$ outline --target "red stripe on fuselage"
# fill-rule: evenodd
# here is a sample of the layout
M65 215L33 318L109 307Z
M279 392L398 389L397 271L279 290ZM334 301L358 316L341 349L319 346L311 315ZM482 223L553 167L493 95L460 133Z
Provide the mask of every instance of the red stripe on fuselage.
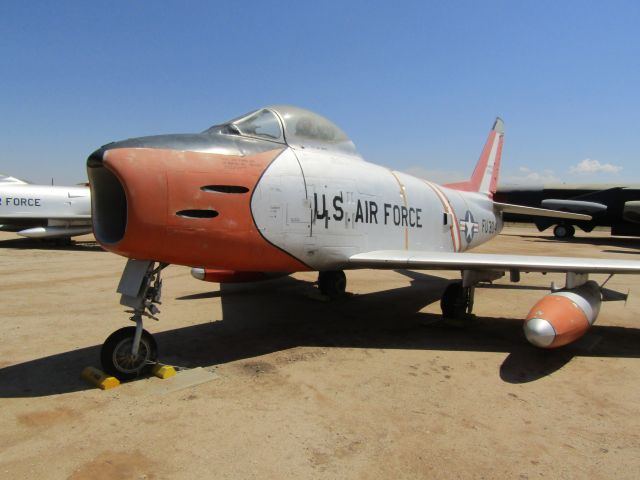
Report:
M441 202L444 208L447 212L451 214L453 221L451 227L451 234L453 251L455 252L461 250L461 239L459 231L459 227L455 211L452 206L448 198L440 188L428 181L424 180L425 183L434 191Z

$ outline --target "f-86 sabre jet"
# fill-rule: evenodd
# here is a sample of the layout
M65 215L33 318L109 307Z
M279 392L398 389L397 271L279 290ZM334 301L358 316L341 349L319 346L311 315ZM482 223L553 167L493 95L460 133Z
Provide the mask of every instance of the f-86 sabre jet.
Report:
M551 348L568 344L584 334L595 320L603 298L603 287L588 278L589 273L624 274L640 273L640 262L596 259L466 253L473 248L495 237L503 228L503 212L588 220L586 215L499 203L492 200L498 178L504 134L503 121L496 119L470 180L443 186L364 161L343 131L322 116L296 107L279 105L263 108L197 134L180 134L135 138L108 144L93 152L86 161L92 196L92 215L95 238L106 249L129 258L118 287L122 304L131 308L136 326L120 329L107 338L100 353L104 370L122 378L135 378L158 358L155 339L143 328L143 317L156 317L161 294L161 270L169 264L191 266L194 277L219 282L248 281L301 271L319 271L319 290L332 297L346 289L345 269L394 269L460 270L462 280L449 284L440 301L444 317L463 317L472 311L475 287L509 273L511 281L518 281L522 272L566 272L565 287L553 290L532 307L523 325L527 340L539 347Z
M0 174L0 230L14 232L23 237L49 239L68 240L73 236L88 234L92 232L90 197L90 189L86 186L63 186L35 185L16 178Z

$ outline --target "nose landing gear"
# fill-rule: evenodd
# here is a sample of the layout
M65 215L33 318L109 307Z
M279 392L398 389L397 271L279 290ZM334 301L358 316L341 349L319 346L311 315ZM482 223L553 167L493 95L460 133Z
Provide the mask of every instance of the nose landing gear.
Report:
M133 309L126 311L134 315L129 319L136 323L136 327L127 327L117 330L108 337L102 346L100 356L103 369L108 373L122 380L130 380L143 374L155 364L157 359L157 345L150 333L143 328L143 317L147 317L158 321L155 315L160 312L156 304L161 304L161 292L162 288L161 271L169 264L159 263L156 267L155 262L148 261L129 260L122 275L117 291L122 294L120 303Z

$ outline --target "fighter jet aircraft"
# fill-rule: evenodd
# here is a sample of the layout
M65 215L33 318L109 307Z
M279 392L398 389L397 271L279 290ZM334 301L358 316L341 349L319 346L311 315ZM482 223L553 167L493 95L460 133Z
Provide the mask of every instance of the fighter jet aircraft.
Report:
M134 326L120 329L107 338L101 350L103 369L123 379L138 375L157 359L157 346L152 336L143 328L143 316L156 318L161 292L161 270L169 264L192 266L194 277L221 282L251 280L302 271L319 271L319 289L328 296L340 295L346 289L345 269L397 269L460 270L462 279L448 285L440 304L445 317L463 317L472 311L475 286L498 278L509 272L511 281L518 281L522 272L566 272L565 286L552 291L533 306L523 325L527 339L536 346L550 348L568 344L584 334L595 320L603 297L603 287L587 277L591 273L640 273L640 262L594 259L526 256L507 254L475 254L465 252L495 237L503 227L502 214L508 212L586 220L589 216L493 202L504 137L503 122L497 118L471 178L465 182L443 186L364 161L345 132L320 115L295 107L279 105L263 108L196 134L181 134L136 138L108 144L91 153L87 161L91 189L94 232L98 242L106 249L129 258L118 288L122 304L132 308Z
M0 230L14 232L21 236L31 238L39 238L68 239L73 236L86 234L92 232L90 197L90 189L86 186L65 187L61 186L33 185L16 178L0 174Z

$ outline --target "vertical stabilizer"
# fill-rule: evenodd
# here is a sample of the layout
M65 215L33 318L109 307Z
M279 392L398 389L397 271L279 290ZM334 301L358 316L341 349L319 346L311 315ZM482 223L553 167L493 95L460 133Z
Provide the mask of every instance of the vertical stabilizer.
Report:
M495 121L470 180L461 182L444 185L449 188L466 191L480 192L492 197L496 190L498 180L504 134L504 124L501 118L497 117Z

